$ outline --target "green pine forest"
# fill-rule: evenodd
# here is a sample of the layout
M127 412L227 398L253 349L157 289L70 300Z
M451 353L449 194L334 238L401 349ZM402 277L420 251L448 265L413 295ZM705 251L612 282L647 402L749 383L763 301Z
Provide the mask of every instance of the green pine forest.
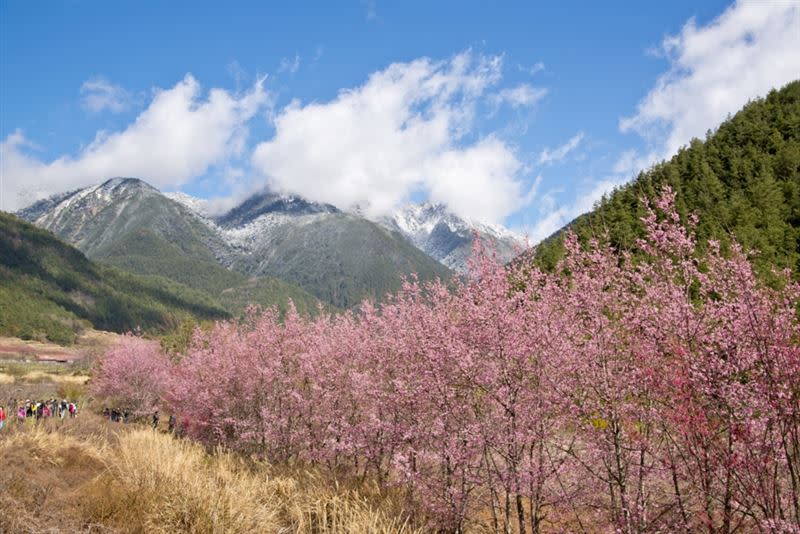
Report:
M160 277L135 275L89 260L84 254L50 234L12 215L0 212L0 335L45 340L68 346L83 329L93 326L99 329L122 332L138 328L147 333L163 333L171 330L188 318L210 320L227 318L231 314L206 294Z
M765 98L752 101L703 140L694 140L671 159L639 174L633 181L605 196L592 211L579 217L568 225L584 242L590 237L602 238L607 235L614 247L634 251L636 239L642 236L644 211L640 199L655 197L665 184L676 190L679 210L683 218L696 211L701 215L697 233L700 243L717 238L725 248L733 234L746 250L760 251L752 259L759 273L768 280L773 267L792 268L794 273L800 273L800 81L795 81L778 90L771 91ZM563 229L546 240L534 251L537 263L551 269L563 254Z
M250 305L275 306L284 314L289 298L300 313L313 315L317 310L320 301L313 295L297 286L274 277L264 277L250 278L238 272L227 269L200 253L187 253L174 244L167 241L149 229L142 228L125 235L96 257L97 261L116 267L125 271L141 275L159 276L204 293L232 314L239 315ZM333 310L333 306L329 304L325 308ZM191 243L190 238L183 241Z

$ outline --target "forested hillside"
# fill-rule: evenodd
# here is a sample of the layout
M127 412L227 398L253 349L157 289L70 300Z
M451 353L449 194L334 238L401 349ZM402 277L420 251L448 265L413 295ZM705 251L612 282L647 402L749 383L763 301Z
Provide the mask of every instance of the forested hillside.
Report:
M677 194L677 209L684 219L693 211L702 212L697 233L701 244L711 238L720 240L724 247L732 233L746 250L753 249L760 251L753 261L758 272L765 276L774 265L780 268L791 267L796 275L800 270L800 103L800 81L795 81L761 99L752 102L708 136L705 141L694 140L670 160L640 174L634 181L605 197L593 211L576 219L568 226L584 240L590 236L601 237L606 231L614 246L628 249L635 248L636 239L644 235L642 196L653 198L664 184L670 185ZM551 268L563 254L562 230L539 246L535 256L541 264Z
M177 246L148 229L140 228L121 237L99 257L98 261L132 273L163 277L202 292L233 314L241 314L248 306L255 305L265 307L276 306L281 312L285 312L289 299L300 313L315 313L320 301L308 292L297 286L276 278L265 276L254 279L238 272L227 269L212 260L186 254ZM333 310L333 306L329 304L327 308Z
M72 343L77 333L90 326L100 329L122 332L138 328L152 332L163 332L177 325L186 315L201 319L219 319L228 317L228 312L202 293L159 277L137 276L91 261L81 252L50 234L12 215L0 212L0 334L25 338L40 338L62 344Z

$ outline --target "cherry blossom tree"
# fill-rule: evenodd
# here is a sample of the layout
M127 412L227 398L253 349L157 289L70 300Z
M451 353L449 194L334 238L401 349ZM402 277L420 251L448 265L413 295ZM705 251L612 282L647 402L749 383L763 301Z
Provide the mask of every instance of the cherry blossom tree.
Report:
M129 334L123 336L100 358L94 371L90 389L94 395L112 403L117 407L139 415L151 412L161 404L171 379L172 365L168 357L162 352L158 343Z
M645 209L645 235L630 252L612 249L602 235L585 244L569 233L565 240L566 256L552 273L521 262L507 266L496 263L492 251L476 246L469 275L452 281L421 284L412 278L379 305L366 302L352 312L304 318L291 307L283 318L274 310L250 313L241 321L221 322L209 331L196 330L184 357L175 365L152 343L127 335L101 362L92 388L100 395L146 410L162 401L194 440L281 462L313 464L350 477L375 480L381 488L404 487L410 508L435 531L460 532L476 527L497 532L536 533L554 531L642 533L649 532L800 532L800 329L797 318L800 290L788 272L774 273L769 286L756 278L746 254L735 242L725 251L716 242L698 244L694 234L697 216L679 217L673 192L667 189Z

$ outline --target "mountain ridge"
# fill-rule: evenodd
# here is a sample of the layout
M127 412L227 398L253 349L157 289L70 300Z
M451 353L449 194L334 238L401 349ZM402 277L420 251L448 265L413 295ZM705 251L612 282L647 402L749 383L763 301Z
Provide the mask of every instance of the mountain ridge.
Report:
M59 195L38 202L18 212L21 216L69 241L94 258L140 274L159 274L205 291L219 299L222 290L229 289L240 296L253 277L271 277L336 308L355 306L364 298L378 299L400 287L402 277L415 273L423 279L449 278L451 271L414 246L399 234L365 219L342 211L330 205L313 203L296 196L265 193L255 194L221 216L211 217L203 213L203 202L184 194L165 195L142 180L134 178L115 178L98 185ZM219 281L238 276L239 291L232 285L220 288ZM274 282L261 287L276 287Z
M462 273L468 269L468 260L472 252L475 238L479 239L493 249L499 261L505 263L511 260L525 248L526 243L523 237L499 225L465 219L448 210L445 205L424 202L419 204L407 204L397 209L392 215L382 218L380 222L387 227L399 231L416 246L448 267Z
M466 272L468 259L471 253L476 236L495 250L499 261L508 262L528 246L524 237L500 225L471 220L459 216L440 203L421 202L405 204L397 208L392 214L369 219L391 231L400 233L413 245L448 268L460 273ZM209 216L204 207L204 200L181 193L167 193L178 202L222 227L230 230L230 242L240 245L257 229L245 230L249 224L267 226L280 224L280 215L291 212L300 215L311 215L317 213L349 213L359 217L365 217L358 207L343 211L332 205L312 202L296 195L278 194L265 192L252 195L236 207L217 217ZM245 222L237 215L246 205L259 205L263 208ZM263 217L259 224L258 217L275 212L275 217ZM280 205L284 209L273 209Z

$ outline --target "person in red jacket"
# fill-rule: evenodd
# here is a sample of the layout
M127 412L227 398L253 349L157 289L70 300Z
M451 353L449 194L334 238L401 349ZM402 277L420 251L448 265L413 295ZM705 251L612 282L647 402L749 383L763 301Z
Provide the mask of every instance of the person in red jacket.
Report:
M6 417L5 407L1 405L0 406L0 430L4 430L3 429L5 425Z

